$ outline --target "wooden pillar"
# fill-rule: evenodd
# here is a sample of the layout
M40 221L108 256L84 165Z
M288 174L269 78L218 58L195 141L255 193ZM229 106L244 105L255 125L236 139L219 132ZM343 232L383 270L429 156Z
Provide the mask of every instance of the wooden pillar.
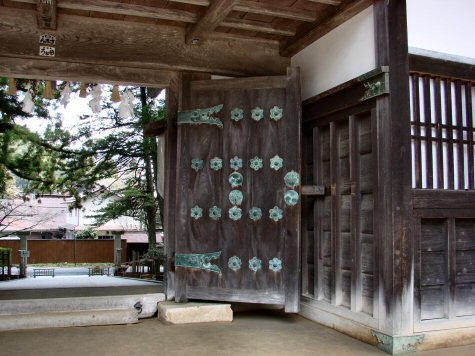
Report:
M171 74L170 79L170 83L166 92L166 112L167 128L165 136L165 166L164 215L164 243L166 259L164 275L165 291L167 300L175 298L175 289L174 285L175 275L174 265L175 243L175 223L176 187L175 181L176 177L177 133L177 115L179 107L181 78L181 73L177 72Z
M389 66L389 96L382 96L377 99L376 109L377 195L375 202L375 219L379 244L379 331L391 336L411 335L413 331L413 237L411 229L412 210L411 187L411 147L407 33L406 12L406 2L398 0L376 0L374 4L375 37L376 49L376 66Z

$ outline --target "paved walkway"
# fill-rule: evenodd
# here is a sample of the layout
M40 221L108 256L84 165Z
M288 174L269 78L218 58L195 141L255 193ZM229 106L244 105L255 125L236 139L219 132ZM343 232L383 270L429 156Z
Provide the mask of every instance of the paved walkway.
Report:
M154 281L141 280L110 276L87 276L87 270L85 275L59 275L54 277L41 277L20 279L0 282L0 300L26 299L49 298L53 298L94 296L115 295L157 293L161 293L163 290L162 284Z
M79 327L0 332L0 355L43 356L80 356L105 356L158 355L229 356L289 355L293 356L308 355L316 356L387 355L375 347L366 344L328 328L295 315L288 315L273 311L235 313L233 323L214 323L179 325L164 325L155 318L146 319L137 324L109 326ZM448 356L446 355L469 356L475 355L475 346L465 346L456 348L422 352L415 355Z

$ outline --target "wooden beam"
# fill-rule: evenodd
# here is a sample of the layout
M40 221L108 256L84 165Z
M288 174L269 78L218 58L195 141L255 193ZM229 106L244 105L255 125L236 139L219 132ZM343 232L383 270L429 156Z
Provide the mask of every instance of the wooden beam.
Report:
M56 6L57 0L36 0L38 28L42 29L55 30L57 25L57 15Z
M200 46L189 46L184 44L185 28L157 25L65 15L58 16L58 29L56 33L55 57L39 57L38 39L44 32L37 29L36 14L33 10L24 10L2 7L0 13L0 56L27 59L49 59L54 61L89 64L92 69L95 65L100 65L157 70L161 69L203 72L235 77L246 76L283 75L290 63L290 59L278 56L278 42L229 37L218 34L210 34L211 39Z
M340 0L306 0L308 1L316 3L331 5L337 6L341 4L343 2Z
M323 22L318 22L310 24L302 24L298 29L295 37L289 39L282 43L280 52L282 56L286 56L291 57L306 47L346 21L373 4L373 0L355 0L350 2L347 2L336 8L332 8L327 11L320 17L324 19Z
M229 28L245 30L278 35L291 37L295 35L295 31L291 29L285 28L281 26L274 25L270 23L264 23L250 20L238 19L227 19L229 20L222 21L219 26Z
M102 0L83 0L79 1L73 0L60 0L57 4L57 8L63 9L74 10L90 11L128 16L134 16L154 19L158 19L176 21L188 23L194 23L197 21L197 17L194 13L185 11L147 6L137 4L121 3ZM27 3L35 3L43 0L10 0L14 2Z
M105 65L101 65L97 64L92 66L88 64L76 63L53 60L37 59L30 59L7 57L0 56L0 76L5 77L48 80L58 80L78 82L87 82L107 84L136 85L151 87L167 87L170 81L171 71L163 70L144 69L129 67Z
M192 26L186 36L186 44L199 44L203 42L203 39L219 25L233 9L237 2L237 0L216 0L212 2L203 16L196 24Z
M268 4L255 1L244 1L240 0L234 8L237 11L246 12L289 19L299 21L312 22L316 20L315 14L313 14L307 10L296 9L288 7L279 7Z
M174 2L187 4L199 6L206 6L206 7L210 6L210 3L212 3L208 0L169 0L170 2Z

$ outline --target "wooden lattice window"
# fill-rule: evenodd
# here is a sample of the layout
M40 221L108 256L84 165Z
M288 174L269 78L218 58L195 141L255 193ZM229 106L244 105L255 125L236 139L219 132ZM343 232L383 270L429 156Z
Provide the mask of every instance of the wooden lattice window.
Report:
M474 125L475 109L473 104L475 99L475 82L435 76L412 73L410 77L411 107L412 163L412 188L458 190L475 190L475 184L474 167L475 163L474 148Z

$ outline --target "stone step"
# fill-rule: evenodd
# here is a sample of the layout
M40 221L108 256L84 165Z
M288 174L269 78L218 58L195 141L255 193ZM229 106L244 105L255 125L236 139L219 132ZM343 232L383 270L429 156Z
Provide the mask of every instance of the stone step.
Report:
M59 327L84 326L103 325L128 324L138 322L138 313L136 309L130 309L100 310L83 310L55 312L42 312L30 314L22 314L0 315L0 330L14 330Z
M233 312L230 304L216 303L197 302L183 303L183 304L172 302L162 302L158 304L158 319L166 323L173 324L202 323L203 322L231 322L233 319Z
M157 311L157 303L165 300L164 293L156 293L155 294L129 295L85 297L61 298L39 299L7 300L0 301L0 316L9 315L29 314L82 311L93 310L114 310L133 309L137 310L139 318L145 318L152 317Z

